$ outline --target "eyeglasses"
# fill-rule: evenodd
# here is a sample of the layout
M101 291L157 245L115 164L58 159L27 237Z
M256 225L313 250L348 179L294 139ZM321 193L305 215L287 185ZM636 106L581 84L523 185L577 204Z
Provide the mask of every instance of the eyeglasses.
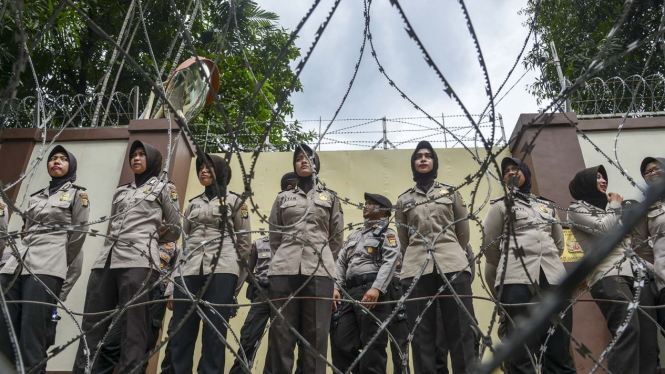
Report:
M654 168L650 170L645 170L644 174L645 178L647 176L655 175L661 172L662 170L661 168L657 167Z

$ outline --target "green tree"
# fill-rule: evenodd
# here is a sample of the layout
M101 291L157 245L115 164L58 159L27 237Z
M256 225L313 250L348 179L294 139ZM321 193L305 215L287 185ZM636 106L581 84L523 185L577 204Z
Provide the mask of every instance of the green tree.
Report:
M244 62L241 43L256 77L260 81L288 40L289 32L278 26L278 15L261 9L253 0L236 0L236 16L239 32L233 33L235 22L230 18L230 5L228 0L203 0L202 6L203 14L198 13L190 31L197 55L216 60L220 71L220 87L218 96L230 123L242 134L239 138L241 150L253 149L265 129L265 122L271 118L271 108L291 84L294 73L288 64L300 56L300 50L293 44L261 90L270 103L259 96L255 99L242 125L234 125L248 103L255 84ZM19 44L16 40L22 25L30 48L39 32L44 32L44 36L31 54L31 58L41 91L50 108L60 110L53 123L57 127L65 119L67 110L56 98L62 96L70 98L79 95L89 97L100 90L100 83L111 61L112 46L85 23L75 10L66 6L58 15L52 27L44 29L46 24L57 8L58 0L34 0L25 3L21 9L9 6L0 21L0 89L5 88L13 73L13 65L19 54ZM128 11L129 16L125 34L120 40L140 66L157 82L155 67L167 62L161 78L165 82L172 67L193 55L188 45L178 61L172 61L181 41L176 17L169 1L145 0L141 2L148 39L144 33L137 6L131 7L132 0L74 0L75 4L81 9L111 37L117 39ZM215 135L215 141L208 144L208 150L215 151L228 147L228 136L220 114L212 104L190 126L195 136ZM293 113L293 104L287 100L270 134L270 143L278 150L292 149L292 143L311 140L314 133L303 133L297 122L282 126L285 116ZM142 102L146 102L151 87L131 65L124 63L115 85L115 92L128 93L136 86L141 93ZM35 94L36 85L29 67L21 73L15 102ZM77 119L75 125L89 126L96 101L91 100L85 115ZM123 59L118 56L106 87L106 95L112 88ZM113 125L125 125L130 116L108 117ZM184 15L190 1L175 1L180 17ZM174 50L167 61L169 48L173 39L178 38ZM228 23L229 29L226 40L222 46L222 31ZM303 88L298 80L295 89L300 92ZM131 36L136 29L131 45L127 47ZM101 113L106 108L103 102Z
M592 62L602 48L607 47L605 58L623 51L633 42L651 35L658 29L663 15L662 2L653 0L635 1L628 15L615 36L608 42L607 37L625 9L625 0L541 0L535 31L538 41L526 55L524 63L527 68L542 69L543 75L538 77L529 87L529 91L541 101L559 93L561 88L555 66L549 63L542 63L553 59L549 42L554 41L564 75L568 81L574 82ZM646 77L663 71L665 62L663 44L655 47L651 45L636 49L622 59L603 69L597 76L609 83L609 89L615 88L621 93L621 87L611 87L619 82L611 80L614 76L625 79L636 74ZM610 93L603 91L602 87L596 87L594 92L603 94L595 97L590 90L582 90L573 99L573 109L579 114L589 114L593 112L626 112L631 102L630 94L614 108L611 101L596 101L597 98ZM526 7L519 11L529 17L524 26L531 27L538 0L529 0ZM643 98L641 102L645 107L650 105L650 98ZM637 80L629 80L630 85L636 87ZM605 106L584 105L595 102Z

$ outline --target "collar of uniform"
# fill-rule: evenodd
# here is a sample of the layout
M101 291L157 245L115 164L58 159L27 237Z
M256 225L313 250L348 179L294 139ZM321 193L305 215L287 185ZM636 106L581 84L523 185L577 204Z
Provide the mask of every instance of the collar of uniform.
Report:
M417 188L417 184L412 187L411 191L414 192L418 193L422 195L427 195L431 192L432 192L437 188L443 187L442 186L442 184L438 182L435 181L434 183L427 192L427 193L422 192L421 190Z
M72 183L71 182L67 182L64 184L55 192L52 194L54 195L61 191L70 189L72 185ZM49 187L46 187L43 191L44 194L48 196L52 196L50 195L49 194Z
M363 234L367 233L367 232L372 230L378 227L378 224L374 224L368 227L363 227L361 230Z
M206 202L211 202L219 199L218 198L217 196L214 196L212 200L209 199L205 193L204 193L200 195L201 199L205 201ZM229 194L229 192L227 189L225 196L226 197L228 198Z
M145 185L156 185L158 181L158 178L156 177L152 177L143 184L140 186L136 186L136 182L134 181L131 182L130 185L133 189L139 188Z

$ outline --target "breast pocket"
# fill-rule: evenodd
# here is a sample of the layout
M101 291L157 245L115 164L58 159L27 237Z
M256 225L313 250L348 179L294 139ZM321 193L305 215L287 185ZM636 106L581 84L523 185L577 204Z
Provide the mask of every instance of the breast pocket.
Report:
M378 258L375 256L379 256L379 250L380 252L379 244L380 246L380 241L375 239L366 239L363 244L364 248L364 252L363 254L368 257L374 258Z
M435 200L436 210L436 214L444 217L448 220L452 221L454 217L453 208L453 202L450 198L446 197L442 197Z
M358 242L358 240L351 240L346 243L343 250L346 251L346 256L350 258L353 255L354 249L356 246Z

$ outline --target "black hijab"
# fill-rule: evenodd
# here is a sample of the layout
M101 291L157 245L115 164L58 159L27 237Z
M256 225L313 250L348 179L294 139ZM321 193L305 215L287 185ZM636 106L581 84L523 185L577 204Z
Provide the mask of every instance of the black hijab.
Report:
M646 168L646 166L650 163L655 162L659 163L661 168L665 168L665 158L659 157L645 157L640 166L640 172L644 179L646 180L646 178L644 178L644 172Z
M146 170L140 174L135 174L135 181L137 188L144 184L150 179L159 175L162 168L162 155L156 148L149 144L138 140L136 140L131 144L129 155L129 163L131 168L132 156L136 149L140 147L144 148L146 155Z
M215 170L216 180L219 186L220 190L225 191L226 187L229 183L232 176L232 172L230 167L227 161L222 157L216 155L206 154L206 157L208 161L208 164L212 166ZM213 188L213 184L205 187L205 194L211 201L215 196ZM200 158L196 158L196 166L197 174L203 164L203 160Z
M519 158L505 157L501 162L501 173L505 170L509 163L512 163L518 166L519 170L524 174L525 180L522 186L517 187L518 191L527 196L517 196L528 199L528 197L531 193L531 173L528 165Z
M438 157L436 153L431 145L428 141L420 141L412 154L411 159L411 167L413 175L413 179L416 183L418 188L423 192L427 193L434 183L438 175L438 169L439 165L438 161ZM416 154L420 149L425 149L429 150L432 154L434 163L432 170L426 173L421 173L417 171L415 165L414 165Z
M282 176L280 183L281 190L286 190L289 185L294 186L295 186L298 181L298 175L294 172L288 172Z
M597 175L599 172L608 183L609 183L606 171L603 165L597 166L585 169L577 173L573 179L569 184L569 190L572 196L576 200L582 200L600 209L605 210L608 202L607 199L607 195L598 190L597 185Z
M321 172L321 165L320 160L318 154L314 152L307 144L302 144L296 148L293 155L293 165L294 171L298 177L298 187L307 193L313 188L312 176L306 177L301 177L297 174L296 167L296 161L298 154L302 153L302 149L304 149L308 156L313 159L315 166L317 175Z
M55 154L60 152L65 154L68 158L69 162L69 167L67 172L64 176L60 177L52 177L49 183L49 195L50 195L58 191L59 188L68 182L74 182L76 179L77 161L74 155L67 150L61 145L56 145L53 149L49 154L47 160L49 160ZM48 161L47 163L47 171L48 169Z

